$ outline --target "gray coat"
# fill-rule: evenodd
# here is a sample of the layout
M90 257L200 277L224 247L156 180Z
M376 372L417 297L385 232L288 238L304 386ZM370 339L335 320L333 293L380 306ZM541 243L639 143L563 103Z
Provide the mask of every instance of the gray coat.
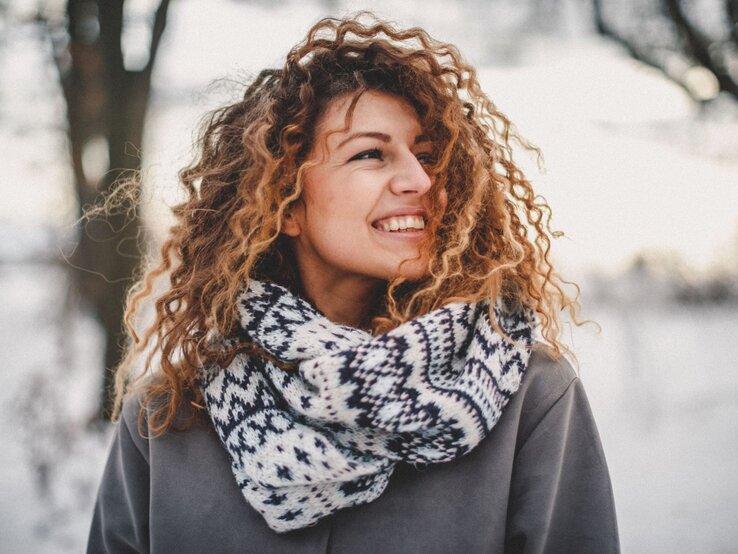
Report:
M423 467L398 464L385 492L375 502L338 512L310 528L279 535L269 529L261 516L246 503L232 475L227 454L205 416L187 432L171 432L152 440L143 439L137 432L138 404L130 399L124 406L98 493L88 544L88 552L217 553L423 553L532 552L601 553L620 552L611 484L600 440L582 384L566 361L552 362L543 351L534 353L520 389L507 404L497 425L475 450L454 462Z

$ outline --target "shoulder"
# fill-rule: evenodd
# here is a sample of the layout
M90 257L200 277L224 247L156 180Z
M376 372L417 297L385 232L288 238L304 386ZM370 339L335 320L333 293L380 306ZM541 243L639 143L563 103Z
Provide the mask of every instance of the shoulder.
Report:
M612 489L604 453L595 422L582 383L569 363L563 358L554 359L545 349L536 349L519 392L520 417L514 452L514 462L507 513L506 550L524 550L555 552L619 552L617 527Z
M149 456L149 451L148 438L149 433L146 415L143 403L143 394L131 394L125 399L121 408L120 416L118 422L117 433L126 443L135 448L148 462Z
M152 393L147 389L142 387L129 393L123 402L120 413L119 422L120 427L130 433L138 444L148 443L155 439L159 443L181 431L186 431L192 428L209 427L209 419L205 411L196 409L197 405L187 396L180 399L177 404L175 414L163 431L151 423L161 421L161 414L169 412L169 397L163 393Z
M144 396L142 393L132 393L125 398L121 407L119 422L121 425L125 424L126 426L136 428L138 424L139 416L142 412Z
M526 372L523 378L519 392L525 394L538 404L548 404L561 396L579 379L570 362L563 356L557 356L552 349L538 342L533 348Z
M538 425L561 399L568 395L583 393L579 379L571 364L562 356L558 356L549 348L541 344L535 344L527 368L520 387L511 400L510 411L517 414L518 422L518 437L517 444L522 445Z

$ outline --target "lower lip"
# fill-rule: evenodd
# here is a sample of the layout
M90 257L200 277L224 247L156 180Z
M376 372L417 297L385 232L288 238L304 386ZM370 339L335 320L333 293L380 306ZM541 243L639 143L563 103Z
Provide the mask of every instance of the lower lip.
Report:
M381 236L399 240L412 241L416 241L423 238L425 234L425 230L394 232L381 230L371 225L372 230L379 234Z

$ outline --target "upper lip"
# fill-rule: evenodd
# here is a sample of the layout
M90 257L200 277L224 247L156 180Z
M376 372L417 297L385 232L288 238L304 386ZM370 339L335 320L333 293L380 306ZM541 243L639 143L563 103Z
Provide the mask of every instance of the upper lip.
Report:
M375 225L378 221L392 217L401 216L416 216L418 215L423 217L424 221L428 221L428 215L427 210L421 207L406 207L404 208L399 208L386 213L381 216L377 218L373 221L372 225Z

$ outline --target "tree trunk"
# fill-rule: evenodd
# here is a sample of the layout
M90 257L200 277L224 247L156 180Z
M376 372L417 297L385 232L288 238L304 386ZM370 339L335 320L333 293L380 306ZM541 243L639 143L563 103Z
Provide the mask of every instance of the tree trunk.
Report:
M140 155L153 66L165 26L169 0L162 0L154 16L148 64L140 71L130 71L125 68L121 44L124 0L69 0L67 6L67 33L70 40L55 48L55 57L67 106L69 144L80 214L102 194L109 195L122 180L136 177L141 165ZM120 362L126 338L122 323L126 292L141 258L139 246L143 229L138 214L138 191L141 182L131 181L129 204L92 217L83 225L77 247L71 260L78 289L105 331L105 351L99 413L100 418L109 418L112 407L114 372ZM98 183L90 182L82 163L85 144L95 136L105 137L108 147L109 169Z

